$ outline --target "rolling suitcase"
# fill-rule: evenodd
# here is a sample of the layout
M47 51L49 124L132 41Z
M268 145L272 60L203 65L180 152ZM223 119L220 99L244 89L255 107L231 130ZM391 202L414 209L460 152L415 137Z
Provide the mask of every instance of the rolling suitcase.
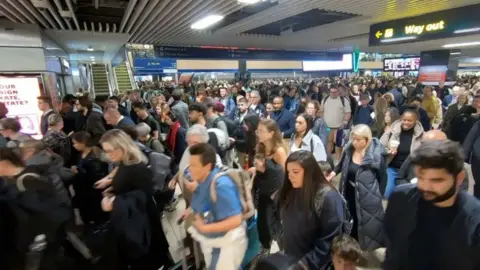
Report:
M170 270L198 270L203 269L202 259L201 256L200 247L198 243L189 237L185 228L185 237L179 244L180 248L179 249L182 256L181 261L174 265ZM178 220L177 224L180 225L185 222L186 223L191 223L193 220L193 215L189 216L184 219L182 218ZM188 245L193 254L188 255L186 248ZM184 225L187 227L189 225Z

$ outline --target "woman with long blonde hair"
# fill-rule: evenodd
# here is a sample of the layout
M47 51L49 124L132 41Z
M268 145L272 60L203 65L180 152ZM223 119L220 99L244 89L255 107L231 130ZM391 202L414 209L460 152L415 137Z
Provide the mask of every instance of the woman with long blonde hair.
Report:
M96 188L103 189L111 187L104 191L105 196L101 204L103 211L111 213L110 217L112 225L116 230L119 264L129 269L139 270L148 269L169 268L173 263L168 255L169 246L163 231L158 210L152 198L154 194L153 185L153 172L147 167L148 159L134 142L131 137L121 130L114 129L105 133L101 138L100 143L109 160L117 166L109 175L95 183ZM130 232L123 228L130 228L135 221L135 229L140 230L139 234L144 233L149 234L150 242L148 245L138 237L131 239Z
M373 250L379 248L383 244L384 238L383 224L384 210L382 204L382 197L387 181L387 168L385 160L386 150L378 138L372 138L372 133L369 127L363 124L360 124L353 127L350 136L350 141L344 148L342 156L334 170L327 178L329 182L337 175L341 173L341 177L339 187L339 191L343 196L347 202L351 214L354 221L351 236L358 240L363 250Z

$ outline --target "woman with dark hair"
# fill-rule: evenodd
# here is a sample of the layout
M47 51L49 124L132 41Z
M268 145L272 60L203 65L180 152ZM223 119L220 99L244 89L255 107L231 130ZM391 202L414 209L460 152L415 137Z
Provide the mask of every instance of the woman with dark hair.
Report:
M100 205L103 198L101 191L94 188L94 184L99 180L104 178L108 173L109 165L101 160L101 149L93 145L93 141L90 134L86 130L72 134L73 147L80 153L79 159L76 166L72 166L71 170L74 175L71 182L75 192L73 199L73 203L74 207L79 209L80 215L82 220L85 225L85 231L90 231L103 224L110 218L107 213L103 212Z
M311 151L317 161L327 161L327 156L324 144L318 136L313 133L312 129L314 125L313 118L306 114L300 114L296 120L295 131L292 135L290 142L290 153L301 150Z
M169 126L169 128L165 142L167 148L174 160L174 162L177 166L179 164L183 154L187 147L186 140L186 129L182 128L180 122L170 110L164 116L165 121ZM172 173L176 174L176 171Z
M255 148L257 144L257 139L256 132L260 119L259 114L251 114L247 114L244 119L243 124L240 128L244 129L243 130L244 136L239 136L240 139L235 142L236 148L240 153L246 154L248 158L248 162L247 166L249 168L253 166L253 161L255 154ZM243 160L239 157L239 165L243 168L244 164Z
M314 125L312 129L313 133L319 137L322 141L323 145L326 146L328 138L328 134L329 130L322 116L321 106L319 102L317 100L313 100L309 102L308 101L306 108L306 114L312 117L314 122Z
M385 197L388 198L395 187L395 180L399 170L403 163L412 152L419 146L420 146L424 130L419 120L418 111L416 107L407 107L402 115L401 119L392 123L390 130L386 130L380 139L383 145L389 149L388 152L389 156L388 161L389 163L387 171L388 175L388 180L385 192Z
M330 251L333 238L345 232L348 218L347 210L342 197L338 192L325 178L313 155L307 151L298 151L291 154L286 161L286 170L285 179L278 195L278 208L283 227L283 243L285 254L297 261L295 269L322 269L332 261Z

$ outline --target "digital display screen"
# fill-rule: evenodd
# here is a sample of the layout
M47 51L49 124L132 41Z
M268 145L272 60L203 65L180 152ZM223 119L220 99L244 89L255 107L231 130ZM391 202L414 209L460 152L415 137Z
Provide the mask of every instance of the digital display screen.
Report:
M309 51L270 50L262 49L243 49L235 47L226 48L222 47L217 48L213 47L185 47L163 46L156 46L155 51L156 57L162 58L183 59L252 59L275 60L309 60L313 61L317 60L330 61L340 61L342 53L337 52Z
M383 70L386 71L418 71L420 66L420 57L414 57L412 58L400 58L384 59L384 66Z
M303 71L341 71L339 70L344 71L352 70L353 68L353 59L352 54L343 54L342 61L303 61Z

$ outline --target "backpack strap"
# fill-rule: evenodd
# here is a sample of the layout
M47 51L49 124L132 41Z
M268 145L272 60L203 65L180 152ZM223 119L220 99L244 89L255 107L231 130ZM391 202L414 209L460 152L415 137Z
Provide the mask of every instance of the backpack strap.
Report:
M314 144L313 139L313 135L310 140L310 146L312 155L314 152L314 147L313 142Z
M255 209L251 192L253 183L253 176L248 183L244 183L246 182L241 179L240 173L242 173L242 169L231 169L227 167L223 167L220 172L215 175L210 184L210 199L215 204L218 198L216 188L216 180L220 177L224 176L228 176L234 183L239 193L242 210L242 214L244 218L248 218L252 217L255 213Z
M40 177L40 175L33 173L26 173L17 178L16 183L16 185L19 191L21 192L25 192L26 190L25 186L23 182L25 177L30 176L39 179Z
M217 117L212 123L212 128L218 128L217 125L220 121L222 121L221 117Z

